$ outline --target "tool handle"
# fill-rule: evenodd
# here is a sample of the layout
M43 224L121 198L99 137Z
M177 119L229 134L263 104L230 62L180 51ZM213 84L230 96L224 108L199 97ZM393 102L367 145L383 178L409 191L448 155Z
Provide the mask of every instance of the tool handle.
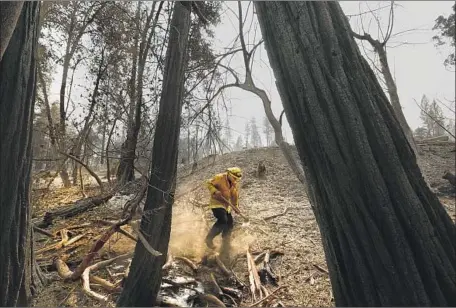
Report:
M232 203L223 196L221 196L223 199L224 200L234 209L235 209L235 212L240 216L246 220L248 221L249 220L246 216L242 214L238 208L232 205Z

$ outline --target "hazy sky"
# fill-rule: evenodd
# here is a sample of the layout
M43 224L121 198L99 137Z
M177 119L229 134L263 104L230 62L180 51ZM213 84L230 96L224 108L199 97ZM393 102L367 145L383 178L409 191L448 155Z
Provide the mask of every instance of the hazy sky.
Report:
M431 99L438 98L445 102L445 98L454 100L455 94L455 74L444 67L443 62L446 57L447 48L440 50L435 48L432 38L437 32L431 30L438 15L448 16L454 2L446 1L401 1L395 11L393 35L387 49L389 63L395 77L402 106L409 125L414 129L421 124L419 117L420 111L413 100L419 101L424 93ZM225 92L225 100L231 97L232 109L232 114L229 119L232 130L244 133L246 120L256 115L258 124L262 124L264 113L261 102L256 96L239 89L229 89ZM280 114L282 106L276 87L272 71L269 66L266 50L261 46L255 56L254 78L257 84L269 93L276 115ZM222 22L216 29L217 40L214 44L220 52L226 47L231 46L238 33L237 10L237 2L226 2L229 8L222 17ZM357 14L368 11L368 7L374 9L387 6L389 2L383 1L344 1L340 4L347 15ZM360 23L362 19L365 28L374 38L378 38L378 28L375 22L370 22L372 14L362 14L364 15L349 17L353 30L362 33ZM247 19L246 25L251 29L249 43L257 42L261 37L260 30L255 18L251 27L251 20ZM388 21L389 8L376 11L384 32ZM239 72L243 72L243 64L241 56L234 58L231 62L231 66L237 67ZM292 138L290 129L287 124L285 131L287 138L290 142ZM443 108L448 117L454 118L454 114ZM244 15L249 3L243 3ZM257 31L255 41L253 32ZM411 29L420 29L413 31L406 31ZM250 5L250 17L252 8Z
M448 16L454 2L446 1L408 1L404 2L395 2L400 5L395 10L393 37L388 45L388 59L397 83L399 94L405 115L411 128L414 129L420 125L419 115L420 111L412 99L420 100L424 93L431 99L438 98L445 102L445 98L454 100L455 94L455 74L444 67L443 62L447 54L447 49L437 49L431 39L437 33L431 30L434 24L435 19L440 15ZM256 96L239 89L228 89L224 91L224 100L230 102L231 110L229 117L230 125L234 142L239 134L244 134L246 121L255 115L261 132L264 114L261 102ZM268 93L273 105L273 110L278 117L282 109L282 105L275 84L275 80L263 45L256 51L253 73L256 84ZM221 23L215 30L214 48L222 54L226 48L233 46L233 41L238 36L237 1L227 1L225 5ZM345 1L340 3L346 14L350 15L368 11L368 6L372 9L388 6L388 1ZM256 19L252 17L252 4L243 1L244 17L249 6L245 31L247 43L257 43L261 38L260 28ZM374 38L378 38L378 28L375 22L370 22L372 14L364 14L360 16L354 16L350 18L353 30L359 32L361 18L367 30ZM55 79L50 89L51 101L58 100L59 86L61 75L61 67L56 69ZM243 75L243 62L240 54L230 60L230 66ZM376 11L384 30L386 29L389 10L387 8ZM84 82L85 70L78 70L75 75L75 83ZM284 123L284 133L287 140L292 143L291 131L287 123ZM77 101L80 96L80 89L74 88L72 97ZM454 114L443 108L448 117L454 118ZM228 82L234 81L230 76ZM413 31L406 31L411 29L420 29ZM235 46L240 46L238 41Z

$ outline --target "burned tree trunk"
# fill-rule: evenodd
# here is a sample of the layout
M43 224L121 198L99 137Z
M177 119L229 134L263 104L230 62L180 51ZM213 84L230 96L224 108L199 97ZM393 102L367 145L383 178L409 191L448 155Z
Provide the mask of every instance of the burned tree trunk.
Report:
M163 84L152 154L152 165L148 191L142 219L140 229L150 245L163 255L155 257L149 253L141 242L137 243L129 274L123 291L118 301L118 306L147 306L155 304L160 286L162 275L162 267L166 260L170 234L172 209L176 182L178 146L182 105L183 79L186 64L185 55L187 46L190 23L190 13L180 2L176 2L171 23L169 40L164 73Z
M30 182L32 123L35 93L36 73L36 52L38 35L37 31L39 11L39 2L25 2L18 17L7 20L0 19L0 37L4 38L4 31L13 28L14 30L7 45L0 60L0 113L2 118L0 122L0 256L0 306L28 306L30 298L40 288L42 281L33 258L33 250L32 231L30 223L31 211L29 204L29 190ZM0 12L5 13L11 5L7 2L1 2L0 7Z
M352 38L349 24L338 2L255 2L258 16L271 65L278 83L278 87L308 181L310 197L321 233L335 299L337 306L456 306L456 228L443 206L427 186L417 164L415 155L378 81Z

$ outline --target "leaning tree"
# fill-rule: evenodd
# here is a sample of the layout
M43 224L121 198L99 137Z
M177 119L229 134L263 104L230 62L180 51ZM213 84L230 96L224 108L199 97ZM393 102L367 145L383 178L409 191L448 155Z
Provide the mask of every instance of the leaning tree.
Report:
M161 253L153 255L140 241L136 246L129 274L123 291L118 300L118 306L147 306L155 304L160 286L162 275L162 267L166 259L171 229L172 208L176 183L178 149L182 104L182 100L187 47L190 24L190 10L184 7L185 2L176 2L171 22L170 33L164 71L163 83L152 153L152 164L148 190L139 232L143 234L152 248Z
M335 299L337 306L449 306L456 306L456 228L443 206L426 185L413 152L388 100L369 65L362 56L353 38L349 23L338 2L255 2L257 12L269 59L277 81L278 88L308 182L309 193L321 234Z
M35 94L37 33L39 10L39 2L11 2L0 2L0 153L0 287L0 306L28 306L31 296L36 292L42 281L39 273L39 269L34 262L32 231L30 222L29 189L30 184L32 124Z

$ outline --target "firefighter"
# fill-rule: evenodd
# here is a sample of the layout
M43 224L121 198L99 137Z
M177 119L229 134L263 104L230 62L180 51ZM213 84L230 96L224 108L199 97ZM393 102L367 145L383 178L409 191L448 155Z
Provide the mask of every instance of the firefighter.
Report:
M238 200L239 194L239 190L238 186L239 182L242 177L242 172L240 168L237 167L227 168L226 172L215 175L213 178L207 181L207 186L211 195L208 208L212 210L214 216L217 220L207 235L205 240L206 244L209 248L214 249L213 239L221 233L223 242L229 246L229 242L233 226L232 210L239 214L240 213Z

